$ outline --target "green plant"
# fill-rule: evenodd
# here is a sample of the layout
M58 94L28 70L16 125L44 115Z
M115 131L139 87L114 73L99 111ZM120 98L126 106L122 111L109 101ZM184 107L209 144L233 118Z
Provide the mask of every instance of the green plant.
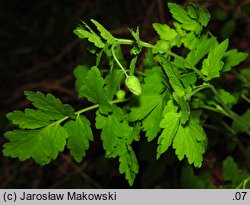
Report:
M89 148L89 142L94 140L90 122L83 114L89 111L96 109L95 125L96 129L101 131L101 138L107 158L119 158L119 172L124 175L131 186L139 170L138 161L132 146L133 142L139 141L144 132L148 141L157 140L158 144L157 153L157 159L172 146L179 160L187 158L188 163L201 168L203 157L207 143L207 138L202 126L202 122L205 118L204 114L207 110L211 110L231 119L239 127L239 131L244 132L250 135L249 124L245 119L231 110L232 106L237 103L236 97L220 87L215 88L212 81L221 76L246 58L247 54L234 50L228 50L228 39L220 43L212 34L204 29L208 24L210 16L207 10L203 8L197 8L191 4L185 9L174 3L167 3L174 20L172 28L165 24L156 23L152 25L161 38L154 45L141 40L138 27L136 31L130 30L133 40L116 38L99 23L91 19L96 28L94 29L84 22L73 31L79 38L87 40L90 44L90 52L96 55L96 63L90 68L85 65L78 65L74 72L76 79L76 89L80 98L85 98L94 105L76 111L69 105L63 103L51 94L44 95L40 92L25 91L26 98L37 108L20 111L15 111L7 114L7 118L20 129L6 132L5 137L10 141L4 144L3 155L23 160L33 158L38 164L45 165L57 158L59 152L63 151L66 145L77 163L81 161ZM124 58L121 47L123 45L133 46L130 51L131 59L129 65ZM136 69L137 61L144 48L148 48L143 61L144 71ZM173 52L176 47L178 52Z
M229 156L223 161L222 172L222 177L221 185L218 185L222 188L235 188L239 189L241 188L245 189L250 187L249 183L250 179L248 171L239 169L237 164L231 156ZM213 180L211 173L207 172L200 173L199 175L195 175L193 170L191 166L185 166L182 168L181 177L181 187L184 188L216 188L216 186L211 183Z

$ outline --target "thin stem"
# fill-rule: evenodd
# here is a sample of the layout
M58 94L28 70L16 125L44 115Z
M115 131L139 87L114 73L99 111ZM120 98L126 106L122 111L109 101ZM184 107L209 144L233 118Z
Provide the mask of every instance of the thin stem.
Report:
M224 112L221 110L219 110L214 107L206 105L203 105L198 107L202 108L216 112L227 116L229 117L229 116L224 110Z
M250 104L250 99L243 94L242 93L241 98L242 98L248 103Z
M236 187L236 189L240 189L242 187L244 189L245 189L247 184L250 180L250 177L249 177L245 179Z
M95 104L95 105L90 106L86 108L84 108L74 113L77 115L79 115L85 112L98 108L100 106L99 104ZM129 100L130 99L121 99L123 100L119 99L114 100L109 102L111 104L115 104L125 102ZM59 124L68 119L69 119L69 116L67 116L63 118L51 124Z
M184 63L188 65L191 69L205 81L205 76L194 66L183 58L184 57L179 56L176 54L170 51L165 51L165 53L169 55L179 59ZM127 39L118 39L118 44L131 45L135 44L134 43L134 41ZM146 42L142 41L140 41L140 45L144 47L150 48L154 48L157 49L157 47L156 46Z
M213 85L209 84L208 85L210 86L208 86L212 91L220 102L224 110L225 110L229 117L235 121L237 121L244 125L247 128L248 126L240 116L239 116L227 107L227 106L222 99L220 95L214 87ZM247 129L243 131L246 132L250 137L250 131Z
M114 43L116 44L113 44L111 48L112 54L115 60L118 65L122 70L126 76L127 77L129 77L126 71L117 58L114 50L115 46L119 45L117 44L119 43Z
M186 96L186 100L190 99L191 97L200 91L204 89L209 88L209 85L207 84L202 84L204 85L197 86L195 90L193 90L190 94Z

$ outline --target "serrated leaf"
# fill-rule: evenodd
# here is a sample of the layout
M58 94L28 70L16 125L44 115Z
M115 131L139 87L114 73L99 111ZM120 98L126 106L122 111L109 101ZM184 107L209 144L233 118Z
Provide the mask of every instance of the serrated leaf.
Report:
M146 133L146 136L148 140L148 141L152 141L157 135L160 130L159 126L159 122L161 119L163 108L163 102L162 98L159 98L158 100L159 102L156 106L147 116L142 122L143 131L147 132Z
M185 92L185 90L180 80L180 76L178 68L172 63L168 61L165 58L161 58L160 62L164 69L169 79L169 81L173 89L179 97L180 96L184 96Z
M211 80L212 78L219 77L220 75L220 71L222 70L224 63L222 60L222 59L226 52L228 45L228 39L227 39L222 42L222 43L218 45L210 51L208 56L203 62L201 72L206 76L206 80Z
M162 153L164 153L169 147L172 143L172 141L178 129L180 121L180 117L181 117L180 113L173 112L169 112L167 113L166 113L160 123L160 127L164 129L158 139L157 158L158 159Z
M168 41L172 41L173 39L177 37L177 34L175 30L170 28L167 24L154 23L153 26L156 31L160 37L160 39Z
M122 109L117 107L113 105L112 109L112 113L107 116L102 114L98 111L97 110L96 121L96 128L98 129L102 129L101 136L101 138L103 142L103 146L105 150L108 157L115 157L121 154L121 149L120 151L117 147L121 140L124 144L131 142L132 133L133 129L128 125L128 121L125 118L126 116Z
M181 160L186 156L188 160L189 164L194 164L195 167L201 167L202 162L203 158L204 148L204 141L206 138L205 134L197 119L191 117L188 124L184 126L180 125L176 134L173 140L173 147L177 156L179 160Z
M174 19L181 23L182 28L189 31L193 31L198 34L201 30L201 26L199 22L198 21L191 18L190 17L188 14L181 6L174 3L168 3L168 6L171 13Z
M102 37L106 40L107 40L108 44L114 44L116 40L109 31L108 31L98 22L93 19L91 19L91 20L97 28L99 31Z
M223 58L224 64L222 71L225 72L230 71L232 67L236 66L246 59L248 56L248 54L247 53L239 52L235 49L233 49L228 51L227 51Z
M138 175L139 167L138 162L135 154L131 146L128 146L127 148L127 152L120 156L119 159L120 164L119 169L120 173L123 174L124 172L125 176L125 177L128 181L130 186L132 186L134 182L134 180L136 176L137 173Z
M62 104L62 102L57 98L51 94L50 93L45 96L43 93L39 92L25 91L24 94L25 94L27 99L32 102L33 105L39 110L43 112L52 120L58 120L63 118L66 116L70 117L71 118L75 118L74 110L70 105L66 104Z
M86 77L84 78L82 86L80 88L80 93L79 93L81 97L85 97L90 101L94 103L102 104L105 112L107 112L111 109L109 104L108 101L108 95L103 88L104 86L104 81L99 70L96 66L93 66L88 72Z
M81 27L77 27L74 31L74 32L79 38L86 39L84 38L88 39L89 42L93 43L96 47L100 48L104 48L105 44L103 43L101 39L97 34L89 32L90 31L83 30L85 29Z
M93 136L92 131L90 127L90 123L86 117L82 116L78 116L77 115L76 120L71 120L67 122L64 126L66 129L69 136L68 140L67 141L67 146L70 150L71 155L72 155L77 163L81 162L83 157L85 156L86 152L89 148L89 141L93 141Z
M161 119L161 114L163 110L164 103L164 99L162 95L161 94L164 88L162 81L163 80L161 74L162 73L159 67L156 67L151 70L149 70L145 73L149 75L143 79L145 83L141 85L142 89L142 93L138 98L138 105L130 108L131 111L129 115L129 121L133 122L138 120L142 120L142 127L145 132L146 130L146 136L148 137L148 141L150 141L154 139L159 131L159 123Z
M3 154L10 157L14 158L18 158L22 161L32 158L39 164L42 165L48 164L52 160L57 159L58 153L63 151L66 144L66 139L68 136L67 132L65 128L58 124L53 124L46 127L36 130L19 130L9 131L5 133L5 137L10 141L6 143L5 142L4 146Z
M210 49L215 46L217 42L215 38L209 38L205 35L198 39L197 38L195 45L192 47L194 47L189 53L186 58L187 61L191 63L191 64L195 66L205 55L209 53Z
M25 129L35 129L43 127L48 125L49 123L49 117L44 113L43 112L30 109L25 109L25 111L24 112L20 111L16 111L8 113L6 116L12 123L19 126L20 128Z
M134 129L129 126L128 122L126 119L126 115L121 108L119 108L114 105L111 107L113 108L112 113L108 115L104 115L97 111L96 120L96 129L102 129L101 138L103 142L103 146L106 152L106 156L114 158L118 156L120 164L119 168L120 174L124 173L131 187L138 172L139 166L134 152L130 146L134 139L136 140L139 134L140 128L139 123L136 127L138 128Z

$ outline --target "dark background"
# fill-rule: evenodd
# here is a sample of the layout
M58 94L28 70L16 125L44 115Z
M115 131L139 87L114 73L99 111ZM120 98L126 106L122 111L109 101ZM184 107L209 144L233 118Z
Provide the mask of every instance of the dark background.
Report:
M167 1L157 0L53 0L27 0L23 1L17 0L0 0L0 7L0 112L0 128L1 132L0 141L1 146L5 141L2 133L13 128L3 116L8 112L30 106L24 97L23 91L29 90L53 93L65 103L69 103L76 108L84 106L74 90L74 84L73 69L80 63L86 63L90 57L86 50L85 44L78 40L72 31L81 20L88 21L92 18L97 20L110 30L113 35L128 37L129 35L127 28L134 28L139 24L141 31L141 38L146 41L153 41L158 37L150 25L154 22L166 23L171 22L167 7ZM127 183L119 173L117 160L105 159L100 140L96 140L91 146L86 158L79 164L75 163L67 151L59 155L58 159L49 165L41 167L30 160L21 163L16 159L5 158L0 154L0 188L128 188ZM230 46L249 53L250 19L250 4L248 0L223 1L192 1L196 4L207 8L211 14L211 20L208 27L214 35L218 36L220 40L231 37ZM157 187L168 188L179 188L180 171L182 164L178 162L171 150L168 156L159 161L155 161L155 144L142 141L141 145L136 145L140 163L140 173L137 177L134 188L153 188ZM212 152L205 155L204 166L212 161L217 163L213 172L214 180L218 182L220 178L220 161L224 156ZM240 67L250 68L249 57ZM185 6L191 1L175 1Z

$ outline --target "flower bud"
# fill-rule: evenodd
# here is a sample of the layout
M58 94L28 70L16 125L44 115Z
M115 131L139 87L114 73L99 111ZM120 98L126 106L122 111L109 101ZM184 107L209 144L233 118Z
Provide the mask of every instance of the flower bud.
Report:
M137 77L133 76L130 76L126 78L125 83L125 84L130 91L134 94L136 95L140 95L141 93L141 88L140 83Z
M125 99L125 95L126 95L125 91L121 90L118 90L116 94L118 100L124 100Z

